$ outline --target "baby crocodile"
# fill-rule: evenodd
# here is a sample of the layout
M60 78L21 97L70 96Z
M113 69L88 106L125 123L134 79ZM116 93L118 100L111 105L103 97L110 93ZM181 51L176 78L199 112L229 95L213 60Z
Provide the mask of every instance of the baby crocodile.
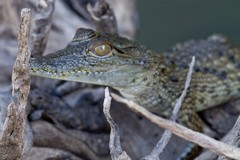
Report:
M125 97L145 107L150 111L165 117L169 116L177 99L183 90L189 64L193 55L196 57L196 61L190 86L178 116L180 121L186 126L197 131L202 131L202 121L196 113L198 111L221 104L228 101L240 98L240 49L224 37L220 35L214 35L204 40L194 41L190 41L177 45L169 51L159 54L152 51L143 46L114 34L106 33L99 33L89 29L79 28L72 41L63 49L57 52L42 57L32 58L30 61L30 69L32 75L50 78L96 84L109 86L118 90Z

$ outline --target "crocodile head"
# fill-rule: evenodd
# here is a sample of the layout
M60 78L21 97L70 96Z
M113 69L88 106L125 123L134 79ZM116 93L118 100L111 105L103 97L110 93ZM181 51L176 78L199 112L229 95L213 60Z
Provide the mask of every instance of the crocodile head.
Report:
M30 59L30 71L32 75L44 77L64 80L81 82L104 85L110 86L115 88L128 87L135 85L144 78L155 60L153 55L149 56L149 50L131 41L114 34L104 33L99 33L89 29L80 28L77 31L72 41L63 49L55 53L52 53L45 56Z

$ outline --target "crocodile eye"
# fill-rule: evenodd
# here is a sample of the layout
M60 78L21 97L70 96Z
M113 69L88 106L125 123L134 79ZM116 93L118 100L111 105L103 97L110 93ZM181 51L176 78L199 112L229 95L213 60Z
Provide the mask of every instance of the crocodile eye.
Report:
M96 46L94 49L95 56L96 55L102 57L102 56L106 56L111 55L112 51L112 47L108 44L103 44Z

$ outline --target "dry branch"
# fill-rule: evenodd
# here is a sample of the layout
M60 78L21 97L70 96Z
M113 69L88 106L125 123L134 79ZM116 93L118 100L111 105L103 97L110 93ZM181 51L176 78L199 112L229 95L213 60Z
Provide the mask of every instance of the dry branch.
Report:
M114 33L117 33L118 29L117 28L117 24L115 16L112 9L111 9L109 4L104 0L92 0L92 1L94 4L93 5L89 3L88 2L87 9L88 11L91 16L92 20L96 27L96 30L99 31Z
M240 116L239 116L233 127L229 132L221 141L226 143L227 144L239 147L240 145L240 139L239 135L240 137L239 131L240 133ZM208 159L210 160L217 159L224 160L228 159L228 158L224 156L220 156L219 155L219 159L217 155L209 151L205 151L197 157L196 156L196 160L204 160Z
M18 46L19 52L18 50L17 58L13 67L12 78L12 95L14 100L12 100L8 107L7 116L5 120L2 133L0 136L0 159L20 159L26 150L26 139L25 135L26 127L26 115L27 117L26 109L27 101L30 89L30 79L28 71L28 63L30 56L28 49L28 39L30 28L30 22L31 16L30 9L22 9L21 13L21 17L20 30L18 34Z
M227 144L232 145L238 147L240 146L240 116L239 116L236 122L235 123L235 124L231 130L224 138L223 142L225 142ZM229 159L224 156L221 156L217 159L220 160L226 160Z
M57 128L53 125L45 121L36 121L31 123L31 126L34 133L34 142L35 146L39 146L53 148L57 148L74 154L84 158L86 159L97 160L104 160L104 156L103 158L98 155L93 151L91 147L89 147L86 143L79 139L72 136L72 135L64 133L64 129L59 129Z
M139 113L148 119L153 123L162 128L168 129L169 130L176 135L182 138L195 143L199 145L204 148L206 148L219 155L223 155L230 158L236 159L240 159L240 149L235 147L216 140L198 132L189 129L174 122L165 119L155 115L150 112L146 109L133 102L123 98L117 95L112 93L112 97L117 101L123 103L125 103L129 108L135 112Z
M49 32L51 28L52 20L52 16L54 9L55 0L37 0L36 4L35 2L36 11L35 15L33 19L33 24L31 38L32 42L31 51L32 55L36 56L38 55L42 55L45 49L47 40L48 38Z
M119 129L118 125L115 123L110 114L111 100L112 98L110 97L108 88L106 86L105 92L105 96L103 106L103 111L110 126L111 127L110 140L109 144L110 152L112 159L113 160L131 160L131 159L127 154L126 152L122 150L120 142Z
M67 160L85 160L82 158L78 157L75 155L66 151L60 149L47 147L32 147L28 153L23 158L23 160Z

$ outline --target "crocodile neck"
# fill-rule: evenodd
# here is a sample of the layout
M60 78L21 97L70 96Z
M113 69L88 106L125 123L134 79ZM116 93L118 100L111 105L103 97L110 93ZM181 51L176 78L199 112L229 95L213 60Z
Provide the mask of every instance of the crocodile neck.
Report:
M150 50L148 54L152 56L149 61L149 65L146 69L144 73L142 73L140 77L135 77L128 82L130 85L132 82L132 85L120 86L122 87L111 86L119 91L125 97L145 107L151 111L163 115L168 116L169 110L172 110L172 105L180 95L183 89L184 84L187 71L187 69L175 66L174 62L168 57L163 54L159 54L157 55ZM181 75L181 77L176 77L177 75ZM129 74L130 78L133 74Z

